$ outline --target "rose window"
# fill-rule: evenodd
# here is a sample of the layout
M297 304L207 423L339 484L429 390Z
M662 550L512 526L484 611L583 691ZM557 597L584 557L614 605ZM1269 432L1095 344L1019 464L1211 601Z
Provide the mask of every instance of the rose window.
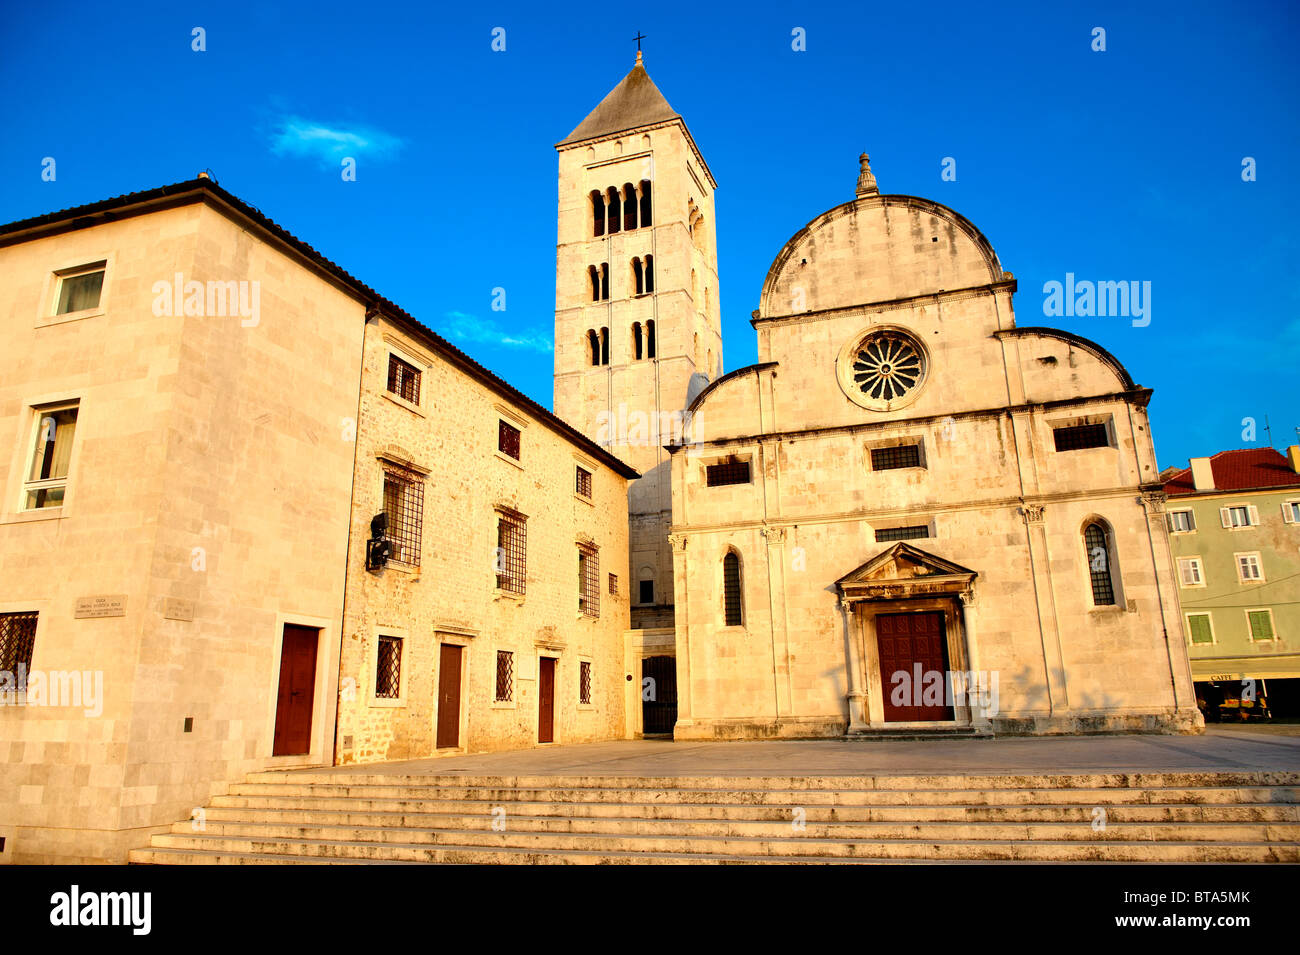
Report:
M852 381L865 397L873 401L890 403L904 397L919 385L925 375L925 358L918 346L905 336L892 332L878 332L865 339L852 354L850 372Z

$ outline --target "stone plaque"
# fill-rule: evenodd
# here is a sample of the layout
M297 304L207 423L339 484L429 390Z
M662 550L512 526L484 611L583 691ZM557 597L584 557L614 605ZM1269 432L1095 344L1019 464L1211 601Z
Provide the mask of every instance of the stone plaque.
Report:
M194 621L195 604L193 600L171 597L165 599L164 610L164 618L181 621Z
M74 618L94 618L124 616L127 599L126 595L97 595L77 598L74 610Z

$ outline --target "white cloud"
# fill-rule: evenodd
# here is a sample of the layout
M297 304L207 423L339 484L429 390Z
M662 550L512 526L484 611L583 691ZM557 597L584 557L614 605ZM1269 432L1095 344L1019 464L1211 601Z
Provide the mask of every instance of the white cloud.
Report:
M271 148L275 155L314 158L326 164L335 164L345 157L366 157L380 160L394 157L404 143L401 138L366 126L321 123L294 116L286 116L279 121L272 135Z
M444 313L444 319L436 330L450 340L457 343L467 342L491 344L511 348L549 352L553 352L553 343L549 334L535 329L513 330L508 332L500 328L494 321L458 311Z

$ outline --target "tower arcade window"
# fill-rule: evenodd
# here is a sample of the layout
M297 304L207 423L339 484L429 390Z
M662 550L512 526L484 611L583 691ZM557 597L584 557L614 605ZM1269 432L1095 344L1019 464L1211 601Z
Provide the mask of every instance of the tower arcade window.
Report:
M641 323L638 322L633 324L633 352L635 360L641 360L643 357L643 336Z
M599 191L593 190L589 197L591 203L593 222L593 237L601 237L605 235L606 215L606 206L604 197Z
M634 294L639 296L645 293L644 273L641 259L635 256L631 262L633 281Z
M624 211L623 222L624 231L634 231L638 226L637 220L638 216L638 202L635 188L632 184L628 183L623 186L623 207Z
M647 356L652 359L656 357L656 333L654 320L648 320L646 324Z
M652 185L650 180L642 180L640 184L641 188L640 203L640 227L647 227L652 225L652 210L651 191Z
M645 290L646 294L654 292L654 264L652 255L646 255L644 261L644 274Z
M590 359L590 365L594 367L601 365L600 356L600 346L599 337L596 331L593 329L587 331L587 343Z
M608 191L608 233L612 235L621 232L622 216L622 204L619 192L616 188L611 187Z

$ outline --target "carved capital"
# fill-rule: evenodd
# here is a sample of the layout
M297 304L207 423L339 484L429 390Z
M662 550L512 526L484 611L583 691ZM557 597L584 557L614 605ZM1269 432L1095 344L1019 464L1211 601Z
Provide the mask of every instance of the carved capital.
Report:
M1155 514L1163 514L1166 508L1167 498L1167 494L1162 490L1151 490L1149 491L1144 491L1141 496L1141 501L1150 513Z
M972 606L975 600L975 594L973 589L972 589L961 592L958 596L963 606Z
M683 534L668 534L668 540L670 545L675 553L681 552L685 551L687 544L687 536Z
M765 527L762 532L770 544L780 544L784 542L786 537L786 527Z

